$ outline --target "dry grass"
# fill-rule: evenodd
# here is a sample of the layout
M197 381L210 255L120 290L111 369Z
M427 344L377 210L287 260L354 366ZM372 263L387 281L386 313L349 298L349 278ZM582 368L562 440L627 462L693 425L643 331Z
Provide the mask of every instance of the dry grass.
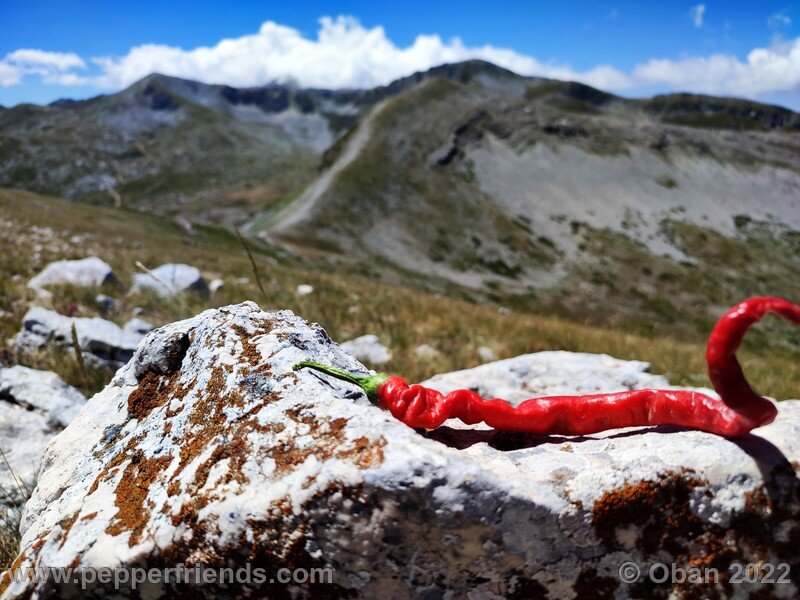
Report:
M20 543L19 524L21 513L21 508L16 507L3 512L6 509L0 509L0 572L8 568L15 558L18 552Z
M312 270L268 247L251 241L251 249L269 301L261 304L264 309L289 309L308 319L322 324L334 340L341 341L366 333L376 333L392 351L395 358L384 368L418 381L440 372L471 367L481 363L476 348L488 345L500 359L530 352L556 349L609 354L619 358L649 361L654 372L666 374L674 384L706 385L703 339L642 335L619 329L601 328L557 317L520 312L505 314L492 307L388 285L355 275L338 273L335 266L324 272ZM121 324L130 318L133 307L145 309L142 317L157 325L198 314L202 309L263 297L255 282L251 262L234 234L204 227L192 236L170 223L150 216L83 206L21 192L0 191L0 257L0 274L0 308L7 313L0 321L0 335L4 340L14 334L27 307L36 300L23 282L51 260L96 254L112 264L124 284L104 291L119 301L119 311L107 316ZM125 295L136 260L150 267L169 261L190 263L201 269L207 277L222 277L227 283L210 301L186 294L168 302L152 294ZM749 349L746 340L742 358L746 370L758 391L780 399L800 398L800 361L793 350L753 343ZM27 364L55 370L71 383L91 390L101 388L111 373L89 371L90 382L83 386L74 352L49 351L27 359ZM94 299L97 291L66 287L54 291L51 307L63 312L71 305L82 317L97 314ZM51 227L56 238L32 253L31 228ZM414 354L414 349L425 342L442 352L435 360L422 360ZM314 285L314 293L298 297L294 288L301 283ZM91 235L80 244L69 243L71 235ZM7 280L14 272L23 276L16 283ZM770 331L784 326L776 321L768 324ZM242 276L250 283L235 283ZM4 230L2 221L12 222Z
M8 568L16 556L19 548L20 539L19 526L24 502L30 495L31 491L25 483L16 477L1 448L0 451L0 470L7 471L10 475L12 489L7 489L0 485L0 498L15 500L13 506L7 507L0 505L0 572Z

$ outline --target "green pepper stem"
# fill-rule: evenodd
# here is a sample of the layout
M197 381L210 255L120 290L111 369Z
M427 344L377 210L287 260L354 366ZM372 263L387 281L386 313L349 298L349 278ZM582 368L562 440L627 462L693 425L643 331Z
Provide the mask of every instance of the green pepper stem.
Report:
M354 374L339 368L309 360L305 360L294 364L292 368L296 371L302 368L310 368L347 382L357 385L364 391L370 401L374 404L379 404L378 389L389 377L386 373L378 373L374 375L360 375Z

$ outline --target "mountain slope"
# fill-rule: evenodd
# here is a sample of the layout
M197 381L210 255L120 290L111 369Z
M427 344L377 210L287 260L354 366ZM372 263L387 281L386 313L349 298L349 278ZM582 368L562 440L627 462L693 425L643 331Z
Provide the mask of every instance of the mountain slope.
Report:
M503 302L601 320L635 319L645 328L658 321L669 327L693 329L709 323L708 309L756 292L800 296L800 120L792 111L744 101L680 95L630 101L581 85L478 71L465 78L432 77L377 105L368 122L337 146L340 153L326 172L291 205L254 221L252 229L304 252L322 251L393 266L398 272L451 283Z
M0 110L0 184L60 195L74 200L141 209L192 221L247 225L248 230L288 245L327 269L339 265L391 282L416 285L451 294L612 323L624 319L652 332L656 327L702 331L716 307L752 293L798 295L798 232L800 228L800 115L786 109L742 100L675 94L640 100L623 99L581 84L523 77L480 60L437 67L371 90L317 90L278 85L241 89L152 75L121 92L84 101L58 101L47 107L24 105Z
M153 74L118 93L79 102L61 100L46 107L22 105L0 112L0 185L9 185L95 203L129 205L165 214L183 214L206 220L240 220L258 207L285 195L312 177L322 151L346 128L358 118L360 109L350 98L323 91L294 90L281 86L247 89L213 86Z
M434 76L463 77L468 66L447 66L368 90L301 89L283 84L241 89L220 85L210 85L154 74L117 93L83 101L59 100L47 106L21 105L8 109L0 108L0 184L92 203L129 206L200 221L236 223L273 204L285 202L313 178L325 152L378 101L416 86L421 81Z

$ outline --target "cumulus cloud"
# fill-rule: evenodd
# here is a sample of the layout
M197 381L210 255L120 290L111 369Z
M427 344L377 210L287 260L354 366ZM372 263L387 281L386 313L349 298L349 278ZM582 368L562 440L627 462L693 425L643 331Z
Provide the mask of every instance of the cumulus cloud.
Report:
M21 82L23 77L30 74L37 75L47 83L61 83L63 78L69 78L75 75L70 72L76 69L82 69L86 67L85 62L75 53L50 52L37 49L19 49L5 55L0 61L0 85L5 86L17 85Z
M103 70L97 84L111 88L122 87L154 71L211 83L224 83L236 86L258 86L267 82L292 80L303 86L330 87L370 87L387 83L399 77L443 63L481 58L521 73L580 80L603 87L615 87L624 80L624 75L605 65L586 72L577 72L566 66L543 63L509 49L492 46L468 47L458 37L446 42L436 35L420 35L408 47L398 47L387 36L383 27L365 28L353 17L325 18L320 19L320 27L316 39L305 39L297 30L269 21L262 24L258 33L220 41L217 45L186 50L171 46L150 44L134 47L123 57L104 57L93 60Z
M768 48L757 48L749 52L744 62L733 56L720 54L674 61L670 60L653 60L635 67L632 78L645 85L666 85L670 87L715 94L726 94L756 96L761 93L792 90L800 87L800 37L790 42L779 42Z
M18 68L2 60L0 63L0 86L8 86L17 85L21 80L22 74Z
M690 11L690 16L695 27L700 29L703 25L705 12L706 10L706 5L702 3L692 7Z
M60 53L29 49L17 50L0 59L0 86L20 85L25 75L37 75L47 83L62 85L82 85L112 90L122 88L153 72L206 82L244 87L291 81L303 86L333 88L365 88L388 83L397 78L444 63L477 58L486 60L521 74L579 81L607 90L627 90L667 89L755 97L761 94L800 90L800 38L790 41L777 40L770 46L751 50L745 58L724 54L676 59L653 59L640 63L626 73L610 65L599 65L587 70L577 70L566 64L546 62L510 49L490 45L470 47L457 37L447 41L436 35L419 35L409 46L397 46L380 26L367 28L352 16L320 19L320 27L315 37L304 37L298 30L270 21L263 23L256 33L219 41L214 45L186 49L162 44L149 44L133 47L125 55L98 57L86 60L73 53ZM701 4L696 6L701 23L706 5Z
M71 53L49 52L36 49L20 49L6 55L5 61L26 67L51 69L62 71L77 68L81 68L85 67L85 63L77 54Z

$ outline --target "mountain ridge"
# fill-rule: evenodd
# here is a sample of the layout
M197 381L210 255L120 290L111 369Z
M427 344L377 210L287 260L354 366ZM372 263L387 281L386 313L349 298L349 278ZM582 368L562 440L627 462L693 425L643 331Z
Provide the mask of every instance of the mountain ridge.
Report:
M23 105L0 111L0 184L87 202L130 207L187 221L235 225L284 245L309 264L326 269L353 269L374 278L472 299L601 322L630 318L645 328L668 322L696 330L708 324L710 310L747 294L800 295L800 142L800 115L785 108L743 100L674 93L647 99L622 98L580 83L524 77L481 60L437 66L370 90L322 90L275 84L253 88L212 85L154 74L117 93L76 102L61 101L46 107Z
M800 271L800 144L786 115L743 106L736 101L716 100L719 114L704 113L702 103L690 95L643 101L621 99L579 84L520 80L494 82L432 78L381 103L372 111L369 136L358 127L348 144L340 145L324 173L289 205L251 222L251 231L320 259L372 264L443 291L444 281L470 293L527 309L560 311L574 318L604 319L602 306L614 306L609 312L646 323L685 318L690 307L686 327L707 326L707 307L735 301L740 295L772 293L797 296ZM705 117L690 124L671 122L686 114Z
M327 92L346 94L361 93L380 90L390 94L405 90L411 85L419 83L426 78L441 77L452 79L463 79L477 73L522 77L529 80L552 81L584 87L618 99L637 101L664 99L698 99L707 101L724 100L794 114L800 113L784 106L735 96L716 96L685 91L678 91L654 95L649 97L623 97L576 81L562 80L532 76L524 76L485 60L481 59L470 59L453 63L445 63L401 77L387 84L370 88L345 87L341 88L320 88L312 86L305 88L293 83L268 82L260 86L249 86L238 88L224 84L210 84L157 72L150 73L119 91L111 94L103 94L84 99L66 98L59 98L47 104L42 105L25 102L6 107L0 103L0 109L9 109L22 105L67 107L122 92L147 80L172 80L197 84L212 87L221 87L244 90L255 90L267 88L305 89L310 91Z

